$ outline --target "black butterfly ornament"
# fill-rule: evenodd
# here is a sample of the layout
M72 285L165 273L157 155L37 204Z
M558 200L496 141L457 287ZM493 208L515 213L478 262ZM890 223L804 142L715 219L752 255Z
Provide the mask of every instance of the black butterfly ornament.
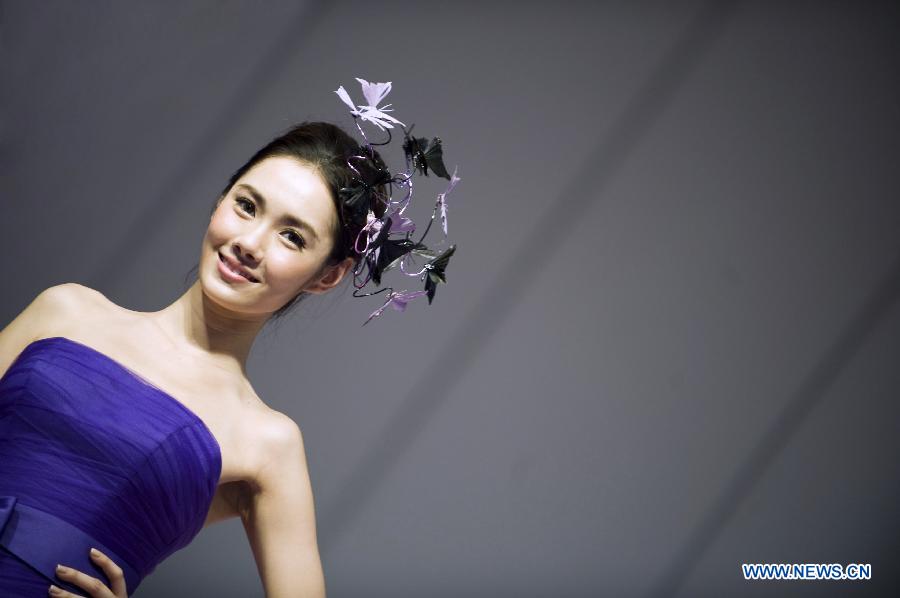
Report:
M338 193L346 210L345 214L349 215L351 221L365 221L368 212L373 207L376 196L376 187L388 184L391 180L390 173L378 168L372 178L372 183L358 177L349 185L340 189Z
M341 188L338 193L343 205L345 209L345 218L352 222L359 221L367 215L371 199L371 189L368 185L361 181L356 181L354 184Z
M429 167L436 175L450 180L451 176L447 171L443 161L441 141L437 136L428 141L424 136L420 138L412 137L407 134L403 146L403 150L412 163L415 170L417 170L422 174L427 176Z
M391 217L386 217L377 237L367 253L367 260L372 279L376 285L381 285L381 274L395 266L403 256L412 251L426 249L425 245L419 242L415 242L409 238L395 239L389 238L393 221Z
M426 289L429 304L431 304L436 291L438 281L446 284L445 270L450 258L455 251L457 245L453 244L432 261L425 265L425 291Z
M382 273L396 266L401 258L415 249L425 248L425 246L405 237L404 239L385 239L384 243L380 248L376 262L376 267L373 273L373 280L380 285L380 278Z

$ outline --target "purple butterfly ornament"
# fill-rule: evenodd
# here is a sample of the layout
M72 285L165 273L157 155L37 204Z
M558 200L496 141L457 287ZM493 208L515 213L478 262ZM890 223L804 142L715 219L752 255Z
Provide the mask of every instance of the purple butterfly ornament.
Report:
M390 291L386 302L379 308L372 313L363 325L367 324L372 319L381 315L389 307L401 312L405 311L409 302L416 298L427 294L426 290L409 292L405 291L397 292Z

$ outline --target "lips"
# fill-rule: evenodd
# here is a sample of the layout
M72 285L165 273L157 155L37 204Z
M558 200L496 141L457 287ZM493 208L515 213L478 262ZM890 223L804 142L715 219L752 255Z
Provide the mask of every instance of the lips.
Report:
M220 268L224 275L232 277L234 279L242 279L246 281L257 283L260 281L233 259L227 257L220 253L218 253Z

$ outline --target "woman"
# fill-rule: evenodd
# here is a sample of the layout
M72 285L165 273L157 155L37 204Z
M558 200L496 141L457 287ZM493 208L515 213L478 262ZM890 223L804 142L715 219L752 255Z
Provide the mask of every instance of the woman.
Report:
M71 282L46 289L0 333L0 555L0 595L47 596L48 580L65 589L48 591L53 596L125 597L164 559L190 542L205 524L241 516L267 596L325 596L325 586L317 545L313 500L301 431L291 418L268 407L254 391L246 376L246 361L256 335L270 318L282 315L306 295L328 292L350 274L356 283L360 262L367 262L377 284L382 271L398 263L361 248L392 245L392 256L416 252L434 257L421 242L388 240L392 221L385 218L387 186L405 180L388 177L383 162L368 142L364 148L338 127L325 123L301 123L260 150L234 174L215 204L201 248L197 282L162 311L145 313L120 308L96 291ZM412 296L434 293L435 280L441 280L451 250L421 270L429 290L406 294L390 292L378 315L389 305L401 310ZM425 166L412 138L407 137L407 157ZM395 222L410 223L395 212Z

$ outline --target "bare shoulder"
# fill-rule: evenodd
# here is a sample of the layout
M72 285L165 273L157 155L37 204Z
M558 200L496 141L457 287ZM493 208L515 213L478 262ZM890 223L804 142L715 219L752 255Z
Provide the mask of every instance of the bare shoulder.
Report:
M269 407L265 407L265 413L260 419L260 424L258 430L260 452L257 471L257 486L261 491L276 483L284 474L284 467L295 469L300 466L305 474L306 464L305 449L301 429L294 419L283 413Z
M302 433L299 426L295 420L288 415L266 406L266 413L263 419L263 423L260 429L261 441L270 455L270 459L281 452L301 449L303 445Z
M99 309L105 306L112 305L110 301L100 292L79 283L69 282L49 287L40 293L35 299L33 304L40 319L45 322L62 316L66 316L76 313L83 315L85 310Z
M242 453L247 465L243 478L222 485L217 492L218 503L214 500L208 524L232 516L240 516L245 522L251 517L259 497L284 492L291 484L291 478L308 479L299 426L289 416L277 411L259 401L242 414L242 437L239 444L245 448Z
M29 342L54 333L58 323L74 315L80 318L89 314L104 301L108 303L106 297L91 288L72 282L65 282L45 289L36 295L31 301L0 333L3 342L10 346Z
M54 335L61 322L80 319L94 312L106 300L103 295L85 286L75 283L65 283L49 287L37 294L29 304L11 321L0 332L0 373L4 373L19 354L32 342L38 339Z

